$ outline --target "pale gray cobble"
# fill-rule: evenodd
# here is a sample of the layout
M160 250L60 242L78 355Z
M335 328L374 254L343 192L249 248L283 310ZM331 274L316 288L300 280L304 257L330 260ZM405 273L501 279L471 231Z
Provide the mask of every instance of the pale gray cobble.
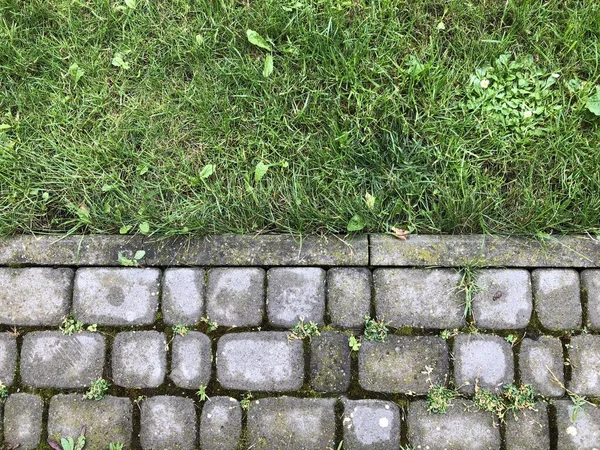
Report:
M547 450L551 448L550 441L550 433L547 407L547 403L539 402L534 405L534 410L526 410L520 411L515 414L509 413L506 416L506 430L505 434L506 446L506 450Z
M600 330L600 269L589 269L582 272L580 277L582 292L585 301L587 317L587 321L591 329L596 331Z
M6 401L4 407L4 442L9 445L13 446L18 445L19 450L32 450L38 448L42 434L43 418L43 402L41 398L35 395L24 393L16 393L10 395Z
M166 339L164 334L155 331L118 332L113 344L112 361L112 377L116 385L129 388L156 388L163 383L166 372Z
M205 270L197 268L173 268L165 270L163 275L162 298L161 310L165 324L170 325L194 325L200 321L204 314L204 282Z
M588 335L582 335L571 338L569 349L569 356L572 374L570 382L568 386L570 390L579 395L586 396L600 396L600 336Z
M582 308L580 296L580 283L578 271L569 269L537 269L532 272L532 278L536 313L541 326L549 330L557 331L566 330L572 330L582 327Z
M522 383L531 385L537 394L549 397L560 397L565 394L564 383L564 374L563 351L561 342L558 338L541 336L536 340L528 338L524 338L521 343L519 358L521 377Z
M325 332L318 336L313 337L311 342L310 365L310 383L312 388L317 391L324 392L335 392L340 393L346 391L350 383L351 371L351 358L347 335L342 333L330 332Z
M17 343L16 336L6 333L2 333L0 336L0 381L6 386L12 385L15 375L17 359Z
M366 315L370 315L371 299L371 292L372 276L370 270L366 268L350 268L338 267L327 270L327 309L331 323L334 327L359 330L363 327Z
M398 450L400 443L401 420L399 406L390 401L376 400L354 400L343 399L344 412L342 421L344 448L351 450Z
M242 428L242 410L238 401L230 397L219 396L215 397L211 397L209 401L204 403L200 422L199 438L200 447L204 450L234 450L238 449Z
M191 332L184 336L178 335L174 337L172 344L172 357L170 378L178 387L197 390L202 385L207 386L211 377L211 366L212 362L211 351L211 341L205 334L198 332Z
M196 408L192 399L172 396L155 396L143 401L141 405L140 432L140 439L141 447L145 450L171 449L182 450L192 450L196 448L197 438L197 423Z
M600 409L587 404L582 408L576 408L571 400L566 399L564 400L558 400L554 402L556 410L556 424L558 435L557 446L557 450L592 450L600 448Z

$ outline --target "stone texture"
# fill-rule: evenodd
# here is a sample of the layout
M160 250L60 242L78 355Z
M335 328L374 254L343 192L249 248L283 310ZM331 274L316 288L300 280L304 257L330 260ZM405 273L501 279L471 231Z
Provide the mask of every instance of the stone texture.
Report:
M454 370L455 382L462 392L473 393L476 379L479 387L488 389L494 392L502 392L503 385L513 382L514 376L514 367L513 356L510 344L501 337L491 335L475 334L463 335L456 336L454 346Z
M64 316L68 315L73 275L73 270L65 268L56 269L44 267L38 268L0 268L0 324L15 326L58 326Z
M153 323L158 306L158 297L160 285L160 270L156 269L126 268L86 268L76 271L73 296L73 315L77 320L90 324L119 326L132 325L147 325Z
M335 392L340 393L345 391L349 387L351 372L351 358L347 335L342 333L329 332L325 332L318 336L313 337L311 342L310 365L310 383L312 388L317 391L326 392Z
M304 377L303 343L298 340L288 341L287 332L251 332L230 334L221 337L218 342L216 361L218 382L226 389L232 389L248 391L272 391L281 392L298 390L302 385Z
M327 271L327 308L331 323L335 327L353 329L361 329L364 324L364 317L370 313L371 297L371 288L372 278L370 270L366 268L338 268L332 268Z
M562 344L558 338L550 337L541 337L536 340L526 338L522 340L519 357L519 364L522 383L532 385L536 393L548 397L560 397L564 395L565 389L553 378L556 377L561 384L564 385L564 372Z
M440 449L483 450L499 450L501 446L500 428L493 422L491 413L477 410L470 400L462 400L454 404L446 414L434 414L427 411L427 403L423 400L410 402L407 415L408 429L408 439L412 447L416 449Z
M211 397L210 400L204 403L200 422L200 430L199 434L200 446L203 450L237 450L241 434L242 422L242 411L238 401L230 397Z
M580 288L579 275L576 270L544 269L537 269L532 272L532 279L537 317L542 326L550 330L570 330L580 328L582 323L582 309L580 297Z
M600 328L600 269L590 270L591 269L582 271L580 278L582 294L584 298L587 312L587 320L591 329L598 331Z
M478 289L472 297L473 313L476 326L480 328L491 329L518 329L525 328L529 323L533 309L532 292L530 276L528 270L518 269L483 269L476 272L476 285Z
M247 417L248 448L259 450L276 450L284 448L288 450L321 449L334 448L335 432L335 399L305 399L285 397L267 398L252 402Z
M64 395L60 394L53 397L50 401L48 421L48 437L55 441L59 441L61 437L71 437L75 439L79 434L82 426L86 425L86 441L85 450L106 450L108 443L113 442L123 443L125 448L130 448L133 433L132 422L132 402L127 398L108 396L99 401L82 400L82 394L74 394Z
M359 400L355 401L344 399L343 431L344 450L397 450L400 445L400 430L401 424L399 407L394 403L389 401L375 400Z
M77 388L88 387L95 379L102 377L106 352L105 339L101 334L85 332L68 336L56 331L40 331L28 333L24 336L21 352L20 373L22 383L29 386L41 388Z
M465 298L459 287L461 276L457 271L449 269L376 269L373 274L375 293L376 316L384 319L396 328L405 326L429 328L460 328L466 323L463 315Z
M140 436L141 447L145 450L160 450L164 449L191 450L196 448L197 434L197 422L195 406L193 399L171 396L158 396L149 398L141 403Z
M359 354L359 383L365 389L371 391L394 393L410 393L422 395L426 394L430 387L430 381L425 373L428 367L432 369L430 376L432 384L443 384L447 381L449 366L447 345L445 341L435 336L410 337L406 336L388 336L384 343L363 341Z
M6 402L4 408L4 442L13 445L19 445L19 450L30 450L37 449L40 442L42 431L43 401L39 396L23 393L10 394Z
M199 386L203 385L207 386L211 376L211 342L208 336L199 332L191 332L184 336L175 336L172 343L172 360L170 377L177 386L187 389L191 389L198 390Z
M265 295L264 291L265 271L259 268L215 268L208 271L207 304L207 315L221 326L258 326L262 323L264 311Z
M588 405L576 411L573 404L570 400L560 400L555 401L556 413L556 423L558 434L557 450L597 450L600 445L600 409Z
M166 371L166 340L164 334L154 331L140 331L136 332L122 332L117 334L113 343L112 364L112 377L115 384L120 386L132 388L154 388L159 386L163 383Z
M550 443L550 435L547 406L544 402L538 402L535 406L535 410L526 410L517 412L516 418L513 413L508 413L506 417L506 430L505 434L506 446L506 450L547 450L551 448Z
M17 357L17 344L16 337L7 333L2 333L0 336L0 381L6 386L11 386L14 380Z
M165 270L163 278L162 309L163 319L166 325L194 325L199 322L204 314L204 277L205 273L203 269L193 268L174 268Z
M586 396L600 396L600 336L585 335L571 337L569 356L572 371L569 389L579 395Z

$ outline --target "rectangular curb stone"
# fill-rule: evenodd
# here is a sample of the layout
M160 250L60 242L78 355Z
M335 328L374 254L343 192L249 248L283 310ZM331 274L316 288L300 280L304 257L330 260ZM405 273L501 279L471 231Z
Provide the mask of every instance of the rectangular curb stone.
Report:
M2 333L0 336L0 380L5 386L9 386L13 383L15 374L17 358L17 342L16 337L6 333Z
M200 447L204 450L236 450L238 449L242 426L242 410L238 401L234 398L222 396L211 397L210 401L204 403L200 423L200 429L199 433Z
M204 314L204 282L205 270L197 268L172 268L164 271L163 280L163 288L161 309L165 324L170 325L194 325L199 322Z
M156 331L135 331L131 332L119 332L114 339L112 358L112 377L115 384L123 387L134 388L156 388L163 383L166 373L166 339L164 334Z
M557 450L594 450L600 447L600 409L586 404L583 409L578 409L575 415L575 408L571 400L558 400L554 402L556 409L556 424L558 431L558 435Z
M35 395L23 393L10 394L6 402L4 408L4 442L11 445L18 445L19 450L32 450L37 448L40 442L42 431L43 407L43 402L41 398Z
M141 447L145 450L171 449L184 450L192 450L196 448L197 436L197 416L193 399L171 396L156 396L143 401L141 405L140 438Z

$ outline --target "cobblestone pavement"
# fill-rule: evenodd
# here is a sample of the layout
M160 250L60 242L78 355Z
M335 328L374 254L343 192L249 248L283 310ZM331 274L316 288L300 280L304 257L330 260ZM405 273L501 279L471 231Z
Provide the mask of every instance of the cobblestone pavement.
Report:
M193 240L111 236L19 237L0 240L0 435L8 449L50 448L46 441L77 436L85 425L86 449L108 449L111 443L134 449L482 449L600 449L600 326L600 241L587 237L548 238L544 240L474 236L414 236L404 241L383 234L350 238L334 236L296 240L288 236L219 236Z

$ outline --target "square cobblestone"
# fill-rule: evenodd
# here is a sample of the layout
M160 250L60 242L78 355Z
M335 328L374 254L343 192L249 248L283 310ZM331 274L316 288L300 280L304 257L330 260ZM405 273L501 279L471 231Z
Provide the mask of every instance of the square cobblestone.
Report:
M564 386L564 369L562 344L558 338L550 337L541 337L536 340L526 338L522 340L520 351L519 361L522 383L531 385L537 394L549 397L560 397L564 395L565 389L553 378L556 377Z
M15 374L17 358L17 344L16 337L6 333L2 333L0 336L0 380L5 386L9 386L13 383Z
M166 371L166 339L164 334L156 331L140 331L136 332L121 332L116 335L113 346L112 363L112 377L116 385L129 388L156 388L163 383Z
M238 401L230 397L219 396L217 397L211 397L210 401L204 403L201 416L199 437L200 441L200 447L204 450L237 450L239 445L242 425L242 411Z
M170 377L177 386L182 388L198 390L201 385L207 386L211 377L211 366L212 362L211 349L211 342L208 336L199 332L191 332L184 336L175 336L172 345L172 360Z
M351 372L351 358L347 335L342 333L328 332L324 332L319 336L312 337L310 359L310 383L312 388L317 391L324 392L343 392L349 387Z
M170 325L194 325L200 321L204 314L204 282L205 270L197 268L171 268L164 271L163 282L162 305L161 309L165 324Z
M579 275L576 270L564 269L535 269L532 274L536 313L540 324L547 329L555 331L566 330L572 330L580 328L582 324L582 308L580 296L580 284Z
M554 402L556 409L556 425L558 432L557 450L597 450L600 445L600 409L588 405L580 409L576 410L571 400L558 400Z
M544 402L538 402L535 406L535 410L526 410L517 412L516 418L512 413L507 414L506 419L506 430L505 434L506 446L506 450L547 450L551 448L550 443L550 433L547 406Z
M197 436L197 416L194 401L188 398L169 396L155 396L141 402L140 437L141 447L145 450L160 450L164 449L183 450L192 450L196 448Z
M590 328L596 331L600 330L600 269L589 269L583 271L580 278L581 282L582 293L584 297L586 306L587 318Z
M6 402L4 408L4 442L12 446L18 445L19 450L30 450L37 449L40 442L42 431L43 401L39 396L23 393L10 394Z
M370 313L371 299L371 288L372 278L370 270L366 268L332 268L327 271L327 308L331 323L335 327L360 330L364 325L364 317Z
M586 396L600 396L600 336L588 335L573 336L570 343L569 356L572 373L569 385L569 389L579 395Z
M375 400L354 400L343 399L344 413L342 421L344 448L350 450L397 450L400 445L400 437L401 421L399 407L394 403L389 401Z

